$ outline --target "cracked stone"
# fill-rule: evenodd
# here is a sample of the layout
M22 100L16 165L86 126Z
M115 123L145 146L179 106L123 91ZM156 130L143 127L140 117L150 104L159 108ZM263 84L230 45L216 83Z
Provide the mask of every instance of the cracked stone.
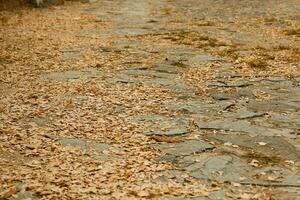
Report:
M218 88L219 89L214 89L210 90L209 95L211 97L216 100L234 100L238 99L242 97L245 97L250 98L250 99L255 97L253 93L252 89L246 88L235 88L235 90L230 92L231 93L225 93Z
M216 155L216 156L208 158L204 163L196 163L186 168L185 169L190 172L190 175L195 178L222 181L239 182L241 176L247 176L252 170L252 168L244 161L234 156L224 155Z
M279 100L269 101L264 102L251 100L247 105L247 109L248 108L251 110L263 112L295 112L300 109L299 103L297 106L297 104L292 102Z
M163 135L172 136L181 135L185 134L189 132L188 129L189 128L188 121L184 119L180 118L173 118L164 116L156 115L148 115L146 116L141 116L134 119L134 122L141 123L146 126L147 126L146 130L143 134L150 135Z
M162 151L163 154L171 155L176 156L186 156L188 155L200 153L205 151L210 150L214 148L214 146L205 142L198 140L188 140L181 143L171 144L162 144L154 145L154 147Z
M282 135L289 136L290 131L292 130L286 129L276 129L258 126L259 125L254 125L250 122L245 120L222 119L218 119L218 120L211 121L205 122L207 121L199 121L198 120L197 125L200 129L217 130L229 131L233 132L246 133L250 134L252 136L260 135L267 136L284 136Z
M211 115L216 114L221 111L225 110L229 107L235 104L234 103L233 101L221 101L213 103L204 102L200 100L191 100L185 101L187 100L183 101L182 101L174 103L170 105L167 105L168 108L177 112L186 112L192 114L198 114Z
M252 151L259 153L271 158L272 157L279 157L282 159L295 160L300 160L300 151L282 137L273 137L263 136L259 135L254 137L250 137L249 135L223 135L217 134L219 135L209 136L208 139L212 139L217 142L219 142L218 141L223 143L227 142L252 149ZM265 145L259 145L259 142L264 142L267 144Z
M266 113L261 112L257 112L249 111L247 108L243 107L234 112L226 113L223 115L226 117L232 117L238 119L247 119L251 118L260 117L264 116Z
M268 121L269 122L273 124L278 127L284 128L288 128L297 129L300 127L300 114L298 113L293 113L288 115L286 114L272 114Z

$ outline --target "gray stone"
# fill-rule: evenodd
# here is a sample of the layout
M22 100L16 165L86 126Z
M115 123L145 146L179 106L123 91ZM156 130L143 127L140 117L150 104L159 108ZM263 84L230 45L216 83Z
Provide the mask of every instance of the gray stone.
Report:
M221 88L217 88L215 89L211 89L209 93L209 96L216 100L234 100L238 99L242 97L246 97L250 99L254 98L253 90L249 88L235 88L235 90L228 92L224 92Z
M218 82L209 83L208 86L215 87L223 87L227 88L226 87L230 88L231 87L235 88L246 87L252 85L251 83L245 81L231 82L224 82L216 81Z
M270 118L267 119L269 123L270 123L276 126L276 127L285 128L299 129L300 125L300 113L298 113L294 112L296 113L284 114L277 114L273 113Z
M263 101L258 101L252 100L247 104L247 108L248 108L251 110L263 112L294 112L300 109L300 105L292 102L279 100Z
M219 155L209 158L204 162L196 163L186 168L187 171L189 171L191 176L195 178L221 181L238 182L240 181L240 177L243 176L247 177L251 174L248 173L253 170L247 163L240 159L234 156L224 155L217 156Z
M217 119L219 120L207 121L199 121L198 120L197 125L200 129L215 130L221 130L234 132L243 133L247 133L252 136L260 135L267 136L279 136L288 135L292 131L288 129L276 129L264 127L252 124L251 122L244 120L224 119Z
M261 112L257 112L249 111L247 108L243 107L234 112L229 112L224 114L225 117L232 117L238 119L247 119L251 118L260 117L264 116L266 113Z
M256 179L241 181L240 182L241 184L246 185L257 185L261 186L278 187L289 187L293 188L294 187L299 188L300 186L299 182L300 180L300 176L297 175L292 173L286 173L284 170L284 173L276 174L270 174L270 172L267 176L261 174L265 172L261 172L259 174L256 170L250 173L253 175L251 176L256 177ZM273 176L274 178L274 180L272 180ZM272 179L270 180L269 180L270 178ZM258 178L259 176L259 180Z
M205 142L198 140L189 140L179 143L168 144L170 143L164 144L160 144L153 146L156 148L162 151L163 154L171 155L176 156L186 156L203 152L214 148L214 146Z
M183 101L178 101L172 104L166 106L168 107L168 108L177 112L182 112L192 114L212 115L219 113L221 111L225 110L229 107L233 105L234 105L233 101L222 101L213 103L202 101L204 100L185 100Z
M154 66L153 69L154 70L161 73L174 74L175 74L179 73L182 69L182 67L175 66L170 64L158 64ZM179 63L178 64L179 66Z
M229 142L236 145L244 147L246 147L252 151L265 156L266 158L269 157L271 162L272 159L276 159L277 163L279 158L283 160L289 159L287 160L293 160L295 161L300 160L300 154L299 150L294 147L293 145L288 142L282 137L273 137L263 136L259 135L254 137L251 137L247 135L223 135L219 134L214 136L209 136L208 139L218 142L224 143ZM260 141L266 143L266 145L259 145Z

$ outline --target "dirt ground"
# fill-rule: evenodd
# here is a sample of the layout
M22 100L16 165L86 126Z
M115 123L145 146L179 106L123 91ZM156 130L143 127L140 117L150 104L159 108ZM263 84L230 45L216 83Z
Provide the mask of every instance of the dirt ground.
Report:
M89 3L67 2L63 5L44 8L28 8L0 12L0 180L0 199L20 200L31 199L163 199L174 200L189 199L198 200L237 199L300 200L300 41L300 4L298 0L255 0L251 1L229 0L99 0Z

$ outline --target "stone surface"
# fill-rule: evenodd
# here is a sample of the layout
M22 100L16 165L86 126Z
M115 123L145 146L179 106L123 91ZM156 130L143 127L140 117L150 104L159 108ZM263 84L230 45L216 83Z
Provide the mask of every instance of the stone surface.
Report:
M263 115L267 114L263 112L257 112L249 111L247 108L243 107L237 110L238 111L232 112L224 113L224 115L227 119L229 117L239 119L249 119L259 117L265 116Z
M214 146L205 142L198 140L188 140L180 143L164 144L160 144L153 146L158 149L164 154L174 156L188 156L188 155L200 153L205 151L210 150L214 148Z
M247 147L252 149L252 151L260 153L270 157L279 157L283 160L287 159L296 161L300 159L300 149L298 149L287 141L286 141L284 137L273 137L258 135L260 136L251 137L247 135L216 135L209 138L213 138L224 143L228 142L241 146ZM265 145L260 145L260 143L265 143Z
M184 100L175 102L171 104L168 104L167 107L171 110L173 110L177 112L181 112L191 114L199 114L208 116L211 115L217 114L217 113L225 110L231 106L235 104L234 103L233 101L222 101L213 103L211 102L207 102L200 99L199 100L195 100L191 99L192 100Z
M219 120L207 121L199 121L198 120L197 125L200 129L215 130L220 130L233 132L242 133L247 133L252 136L260 135L267 136L287 136L292 131L288 129L277 129L264 127L252 124L252 123L246 120L223 119L217 119Z
M299 103L287 101L279 101L277 100L273 101L269 101L265 102L259 101L251 100L247 106L248 109L256 111L267 112L295 112L300 109Z

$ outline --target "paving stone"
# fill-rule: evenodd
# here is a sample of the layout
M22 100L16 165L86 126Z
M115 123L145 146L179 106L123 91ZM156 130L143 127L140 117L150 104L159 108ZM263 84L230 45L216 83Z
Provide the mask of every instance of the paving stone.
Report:
M300 177L297 171L294 172L284 168L280 167L267 166L263 166L259 168L255 168L249 165L245 160L238 157L234 155L216 155L208 157L205 156L201 158L201 154L197 160L198 161L190 165L182 168L190 175L195 178L200 179L205 179L213 181L217 181L234 182L239 183L245 185L263 185L267 186L270 185L279 186L283 186L300 187L300 182L299 184ZM276 181L270 181L271 177L280 178Z
M234 88L238 88L245 87L252 85L252 84L247 81L243 81L229 82L222 82L224 81L220 82L219 79L217 82L213 82L208 84L207 85L211 87L217 87L232 88L230 87Z
M297 112L293 113L287 114L280 114L272 113L270 117L269 119L268 117L268 122L273 124L277 127L284 128L299 129L300 125L300 114L299 112L295 113Z
M231 143L240 146L249 148L253 152L255 152L263 155L270 158L275 157L281 158L283 160L292 160L296 161L300 160L300 150L288 142L286 141L284 137L273 137L263 136L259 135L254 137L250 137L249 135L237 135L227 134L229 135L221 134L217 134L219 135L209 136L208 139L211 139L216 142L227 143ZM261 142L265 143L265 145L260 145Z
M158 64L154 66L153 69L154 70L161 73L174 74L178 74L182 69L182 67L178 67L173 65L163 64Z
M261 179L257 180L252 180L253 183L259 183L261 182L263 184L269 183L270 185L274 184L275 185L283 185L292 186L290 187L296 186L300 187L300 177L298 173L299 172L293 172L287 169L277 166L267 166L269 167L264 167L256 169L253 173L252 171L254 177L258 177Z
M230 92L231 93L226 93L218 88L219 89L213 89L209 91L209 96L216 100L236 100L242 97L247 97L245 98L253 99L255 97L253 93L253 90L248 88L235 88L235 90Z
M185 168L193 178L204 179L221 181L238 182L240 181L240 176L244 176L248 179L251 171L253 171L253 169L243 160L235 156L223 155L217 155L207 159L204 163L202 162L196 163L190 166Z
M257 117L261 117L265 115L267 113L261 112L257 112L249 111L247 108L243 107L234 112L229 112L224 114L224 115L227 119L229 117L239 119L249 119Z
M251 101L247 104L247 108L251 110L263 112L295 112L300 109L300 105L289 101L276 100L272 101L261 101L249 100Z
M189 140L179 143L170 143L154 145L154 147L162 151L163 155L164 154L175 156L186 156L203 152L214 148L214 146L205 142L198 140Z
M247 133L252 136L260 135L267 136L289 136L290 131L292 130L286 129L277 129L264 127L252 124L252 123L246 120L223 119L222 119L217 119L219 120L207 121L199 121L198 120L197 125L200 129L215 130L221 130L234 132L243 133Z
M144 134L149 135L163 135L172 136L181 135L185 134L189 132L188 129L189 128L188 121L184 119L180 118L173 118L165 116L157 115L145 115L147 116L142 116L136 117L133 121L137 123L142 124L147 127L144 133Z
M235 104L234 103L233 101L221 101L212 103L203 101L204 100L192 100L194 99L190 100L178 101L168 105L166 106L171 110L178 112L182 112L192 114L212 115L216 114L221 111L225 110L229 107Z

